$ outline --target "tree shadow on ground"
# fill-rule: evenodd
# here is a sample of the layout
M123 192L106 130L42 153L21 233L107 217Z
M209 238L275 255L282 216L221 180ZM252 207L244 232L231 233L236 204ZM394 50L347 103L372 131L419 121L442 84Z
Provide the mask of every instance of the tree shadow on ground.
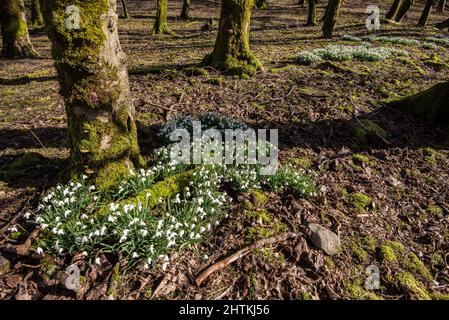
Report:
M449 128L430 122L422 121L402 112L389 108L383 107L377 110L349 120L343 119L337 119L321 120L313 122L306 119L299 123L284 121L257 121L257 115L249 115L248 124L254 128L278 129L279 137L279 147L281 151L294 148L310 148L319 153L322 149L334 150L336 154L343 148L358 152L372 150L401 148L416 149L431 147L435 149L449 149ZM56 181L58 175L66 168L68 163L67 159L48 158L33 152L0 157L0 180L6 182L11 188L38 187L44 185L42 181ZM36 140L27 130L9 129L1 129L0 135L8 138L0 144L0 148L34 149L39 148L39 144ZM163 143L158 133L159 127L155 125L144 125L139 123L138 129L140 146L142 154L147 157L156 149L162 147ZM35 134L46 137L53 136L51 140L45 140L47 147L62 148L66 147L66 128L45 128L35 129ZM386 133L385 139L373 134L368 134L361 140L355 132L355 128L368 119L381 127Z

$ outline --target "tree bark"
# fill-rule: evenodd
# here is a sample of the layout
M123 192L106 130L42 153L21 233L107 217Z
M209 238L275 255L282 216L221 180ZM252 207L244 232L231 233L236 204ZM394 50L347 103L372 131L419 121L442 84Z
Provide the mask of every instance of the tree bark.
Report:
M181 19L186 20L190 18L189 12L190 10L190 0L184 0L182 10L180 16Z
M388 103L388 106L410 112L420 118L441 123L446 125L449 124L449 80L448 82L440 83L434 86L429 89L417 94L398 100Z
M156 18L153 29L152 34L173 34L173 33L167 24L167 0L156 0Z
M46 0L43 4L45 18L52 47L52 53L58 74L61 94L64 99L68 122L68 130L70 150L70 161L72 176L86 174L93 180L99 189L106 190L111 188L128 176L130 168L144 166L137 141L137 132L134 117L135 112L130 93L127 70L124 64L126 57L121 47L118 36L117 0L95 0L76 2L81 17L80 26L82 32L66 27L66 8L73 4L74 0Z
M3 46L1 54L3 57L10 58L21 58L36 57L37 53L34 49L31 42L28 31L25 10L25 6L23 0L0 0L0 21L1 25Z
M324 18L324 23L322 29L324 39L325 38L330 39L332 38L335 27L339 13L341 5L343 1L344 0L329 0L329 1Z
M446 4L446 0L440 0L438 4L438 11L442 13L443 12L444 12Z
M317 25L316 16L316 6L317 0L308 0L308 15L307 26L315 26Z
M130 18L129 12L126 0L121 0L121 2L123 13L123 17L126 19Z
M258 59L254 56L250 49L249 39L250 37L250 23L251 9L253 6L253 0L222 0L219 28L213 52L204 58L203 63L235 75L246 77L254 75L258 70L262 69L262 65Z
M402 2L402 0L394 0L394 1L391 7L386 16L386 19L390 20L394 19L397 13Z
M418 23L418 26L424 28L426 27L431 11L432 7L435 3L435 0L427 0L421 16Z
M402 20L406 15L411 7L414 3L415 0L404 0L401 5L395 17L395 21L399 23L399 22L403 21Z
M31 21L32 25L38 27L38 26L42 26L44 23L44 21L41 9L41 5L40 1L42 0L31 0Z
M299 0L298 3L299 6L304 6L305 4L305 0Z

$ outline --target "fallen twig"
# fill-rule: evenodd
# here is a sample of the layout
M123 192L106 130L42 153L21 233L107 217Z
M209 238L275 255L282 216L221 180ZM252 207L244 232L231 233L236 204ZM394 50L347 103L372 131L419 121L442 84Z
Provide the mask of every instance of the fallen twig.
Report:
M298 236L294 233L290 232L286 232L269 238L265 238L257 241L243 248L223 259L213 264L201 272L197 277L195 281L198 287L205 280L213 273L227 266L237 260L241 258L251 251L262 247L289 239Z

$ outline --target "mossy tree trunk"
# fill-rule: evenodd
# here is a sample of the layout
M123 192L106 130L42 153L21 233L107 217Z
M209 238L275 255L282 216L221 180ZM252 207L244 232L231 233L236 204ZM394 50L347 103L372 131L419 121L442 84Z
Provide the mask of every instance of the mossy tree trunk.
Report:
M189 15L190 10L190 6L191 2L190 0L184 0L180 16L181 19L186 20L190 18L190 13Z
M344 0L329 0L329 1L324 18L324 23L322 29L324 39L325 38L330 39L332 38L336 23L338 18L341 5L343 1Z
M316 16L316 6L317 0L308 0L308 15L307 26L315 26L317 25Z
M171 34L173 33L167 24L167 0L156 0L156 17L153 29L152 34Z
M395 21L399 23L400 22L401 22L406 15L413 4L414 4L415 0L404 0L401 4L400 8L399 8L397 13L395 17Z
M213 52L205 57L203 63L218 69L223 70L229 73L245 77L254 75L256 71L262 69L262 65L258 59L254 56L250 49L249 38L250 40L250 23L251 9L253 6L253 0L222 0L220 19L218 32Z
M417 25L423 28L426 27L431 11L432 7L435 3L435 0L427 0L421 16Z
M389 107L398 108L404 111L410 112L423 119L438 122L446 125L449 124L449 80L448 82L440 83L434 86L429 89L417 94L398 100L388 103Z
M44 23L44 21L41 9L41 0L31 0L31 22L33 26L42 26Z
M47 0L43 3L44 13L52 46L52 52L60 83L60 91L64 99L68 122L68 132L70 144L70 162L73 175L86 174L103 190L111 188L127 176L131 168L144 165L137 141L137 132L134 117L134 109L130 93L127 70L124 64L126 57L121 47L118 36L117 0L92 0L88 1L58 0ZM75 3L79 9L80 17L80 29L68 29L66 25L66 8Z
M444 12L446 4L446 0L440 0L438 4L438 11L440 12Z
M2 34L3 46L1 54L3 57L10 58L19 58L36 57L37 53L34 49L31 42L28 31L26 17L24 1L22 0L0 0L0 19Z
M402 0L394 0L394 1L388 12L386 16L386 19L390 20L394 19L397 13L402 2Z
M122 9L123 13L123 17L126 19L130 18L129 9L128 11L127 1L125 0L121 0Z

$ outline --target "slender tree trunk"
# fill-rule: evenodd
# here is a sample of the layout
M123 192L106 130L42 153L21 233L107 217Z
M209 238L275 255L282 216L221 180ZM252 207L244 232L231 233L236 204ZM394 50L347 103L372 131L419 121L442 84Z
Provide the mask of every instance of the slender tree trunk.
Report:
M129 12L126 0L121 0L121 2L123 13L123 17L126 19L130 18Z
M180 16L181 19L186 20L190 18L189 12L190 10L190 0L184 0L182 10Z
M324 39L325 38L330 39L332 38L335 27L339 13L341 5L343 1L344 0L329 0L328 7L327 7L324 19L324 23L322 29Z
M203 63L224 71L241 76L246 77L254 75L258 69L262 69L262 65L258 59L254 56L250 49L249 39L250 37L250 23L251 9L253 6L253 0L222 0L219 28L213 52L204 58Z
M36 57L37 53L32 46L28 31L24 4L23 0L0 0L0 21L1 25L3 46L1 54L3 57L10 58L19 58Z
M432 7L435 3L435 0L427 0L421 16L418 23L418 26L425 28L427 24L430 14Z
M49 37L52 43L52 53L58 74L61 94L64 98L68 122L68 130L70 145L70 162L73 175L86 174L94 181L99 189L105 190L113 187L128 175L131 168L144 165L137 141L137 133L134 117L134 109L129 87L127 70L124 64L126 57L121 47L118 36L117 0L92 0L88 1L58 0L47 0L43 2L44 14L48 28ZM66 20L66 8L76 3L81 18L80 23L81 32L67 27Z
M395 17L397 13L402 2L402 0L394 0L394 1L391 7L386 16L386 19L391 20L393 20Z
M153 29L152 34L173 34L173 33L167 24L167 0L156 0L156 18Z
M414 4L415 0L404 0L401 5L395 17L395 21L399 23L399 22L403 21L402 20L406 15L413 4Z
M315 26L317 25L316 16L316 6L317 0L308 0L308 8L309 6L308 15L307 26Z
M446 0L440 0L438 4L438 11L440 12L444 12L446 4Z
M44 21L41 9L41 5L40 1L42 0L31 0L31 22L33 26L42 26L44 23Z
M424 91L414 95L391 102L387 104L391 107L410 112L423 119L442 123L446 125L449 124L449 114L448 110L449 92L449 80L448 82L440 83Z
M299 0L298 3L299 6L304 6L305 4L305 0Z

